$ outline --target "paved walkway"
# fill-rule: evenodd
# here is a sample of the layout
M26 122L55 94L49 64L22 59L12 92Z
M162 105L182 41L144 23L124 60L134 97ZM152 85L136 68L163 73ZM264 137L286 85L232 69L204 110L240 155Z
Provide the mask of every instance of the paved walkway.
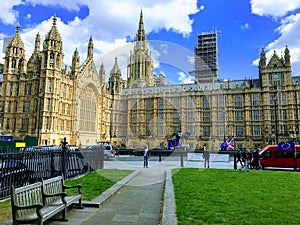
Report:
M153 162L149 162L149 168L141 168L141 161L131 162L123 162L116 160L114 161L106 162L105 168L132 169L135 170L130 176L118 183L105 193L93 200L93 202L85 202L86 205L93 206L99 206L99 208L91 207L84 207L84 209L73 209L69 210L67 215L69 222L50 221L45 224L49 225L75 225L79 224L94 225L117 225L121 224L154 225L160 224L162 220L163 203L165 191L164 192L165 187L166 175L170 176L171 168L176 167L174 162L169 163L169 164ZM168 208L166 211L165 215L176 219L175 208L174 197L168 201L170 201ZM169 187L165 188L169 190L168 196L172 196L173 192ZM170 224L168 219L166 224ZM172 204L174 207L169 208ZM171 181L168 185L172 185Z

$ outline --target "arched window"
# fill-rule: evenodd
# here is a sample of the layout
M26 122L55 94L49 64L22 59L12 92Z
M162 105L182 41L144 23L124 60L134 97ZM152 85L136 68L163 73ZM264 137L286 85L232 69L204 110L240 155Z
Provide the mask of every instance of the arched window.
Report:
M53 65L54 63L54 53L52 51L50 54L50 64Z
M96 95L94 89L90 86L89 86L84 89L82 94L80 96L80 114L79 129L83 131L94 132L96 132L97 126L97 119L96 114L97 110L96 105L97 107L97 102Z
M60 56L61 55L57 54L56 59L56 65L55 63L56 67L59 67L60 63L59 64L60 60Z
M14 68L15 70L16 66L16 59L12 59L12 68Z

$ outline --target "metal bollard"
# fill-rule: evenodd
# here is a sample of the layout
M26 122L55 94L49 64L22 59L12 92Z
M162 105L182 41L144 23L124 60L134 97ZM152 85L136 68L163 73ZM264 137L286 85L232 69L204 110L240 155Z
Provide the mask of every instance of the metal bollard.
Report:
M181 167L184 167L183 158L183 152L180 153L181 159Z
M237 169L236 156L236 154L234 154L234 169Z

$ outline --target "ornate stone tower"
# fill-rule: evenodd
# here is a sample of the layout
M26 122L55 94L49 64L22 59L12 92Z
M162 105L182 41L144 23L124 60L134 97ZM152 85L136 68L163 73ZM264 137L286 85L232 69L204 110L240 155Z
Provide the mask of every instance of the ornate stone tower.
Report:
M267 64L265 51L262 48L261 57L259 63L259 76L261 81L262 87L263 88L270 87L277 87L275 88L279 90L279 86L290 85L292 81L291 78L291 70L290 55L288 47L286 46L284 53L284 57L279 57L275 51L274 52L268 64Z
M265 103L265 109L269 110L265 115L264 119L265 125L265 138L266 144L270 143L277 144L288 136L289 130L295 129L295 124L298 128L297 122L298 118L297 94L291 91L298 86L293 83L289 49L286 45L284 56L279 57L275 51L274 52L269 62L267 64L266 55L264 49L262 50L259 65L259 76L261 83L261 99L263 99ZM287 108L287 106L297 109L296 112Z
M120 71L117 60L117 56L115 59L115 63L110 73L109 84L109 91L112 96L120 94L122 87L124 83L125 82L122 79L121 69Z
M148 49L147 44L145 31L144 29L143 18L142 9L140 15L139 27L136 35L133 52L130 53L130 59L128 67L128 87L136 87L153 86L153 81L151 76L152 70L152 63L151 56Z
M4 134L13 134L20 131L21 132L26 129L29 129L29 120L28 113L30 109L30 101L25 104L23 103L25 93L26 94L31 95L31 87L27 87L26 91L19 86L25 78L26 68L25 50L23 41L21 40L20 33L20 27L21 26L17 25L15 34L10 42L7 47L4 59L4 66L2 88L2 96L3 116L1 116L1 120L2 128ZM24 128L20 126L23 120ZM25 124L25 116L27 124ZM27 126L25 129L25 125Z

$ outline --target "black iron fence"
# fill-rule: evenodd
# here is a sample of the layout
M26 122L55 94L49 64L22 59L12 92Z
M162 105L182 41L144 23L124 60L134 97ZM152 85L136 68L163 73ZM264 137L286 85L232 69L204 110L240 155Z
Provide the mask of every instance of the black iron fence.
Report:
M103 151L91 150L85 149L70 151L54 150L49 148L49 149L38 150L34 149L25 149L21 152L10 152L0 153L0 199L7 198L10 194L10 189L11 185L18 187L33 183L40 180L49 178L63 174L66 179L70 179L95 170L103 168Z

